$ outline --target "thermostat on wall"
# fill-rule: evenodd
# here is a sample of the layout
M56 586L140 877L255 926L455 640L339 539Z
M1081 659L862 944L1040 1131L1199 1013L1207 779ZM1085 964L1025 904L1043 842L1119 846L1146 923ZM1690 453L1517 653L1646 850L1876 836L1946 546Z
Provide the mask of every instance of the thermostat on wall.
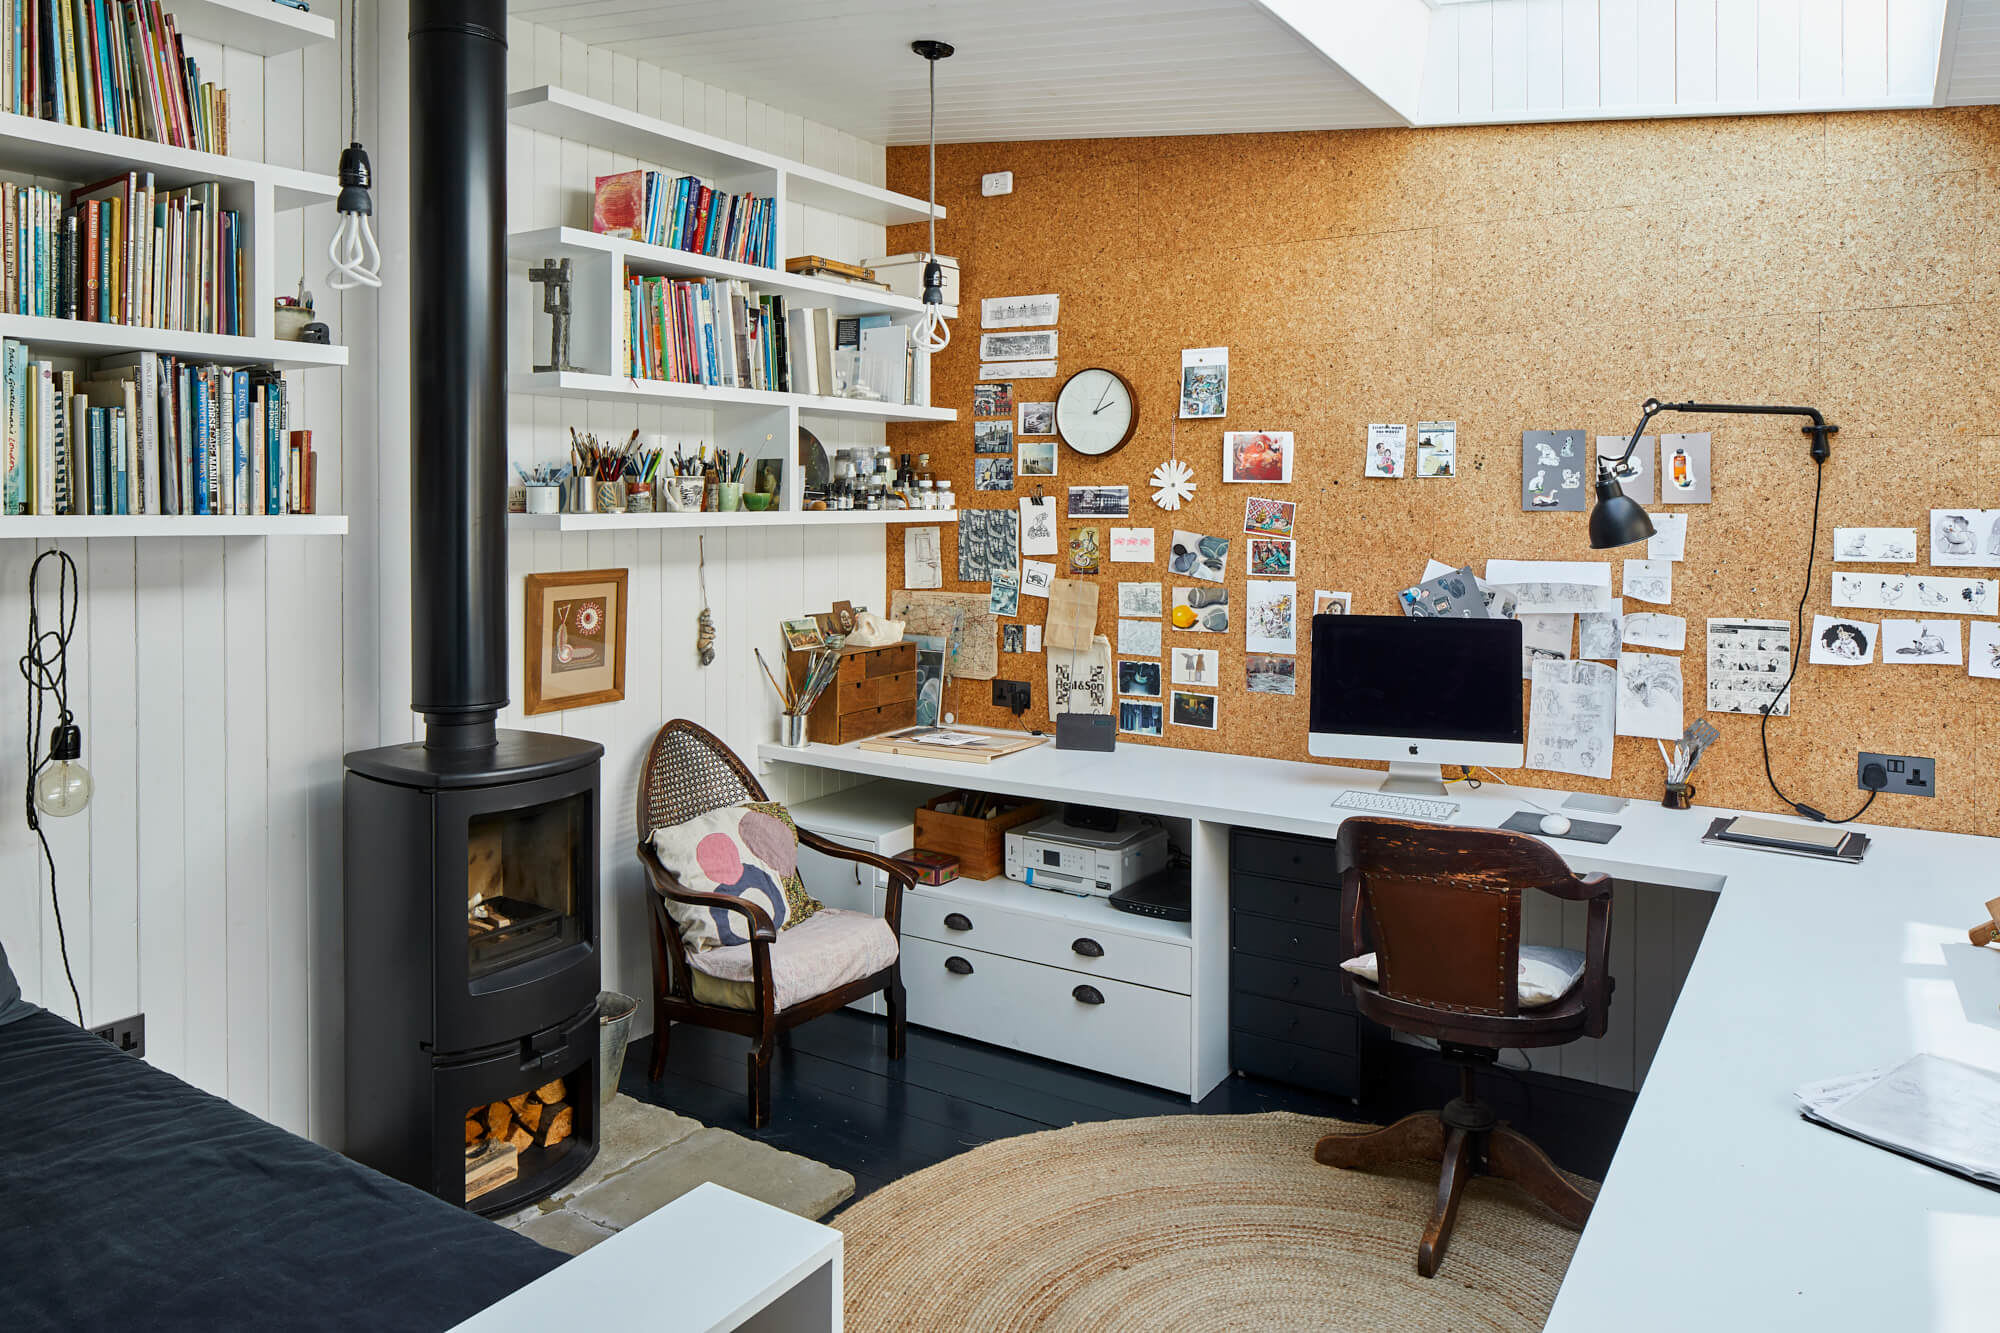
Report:
M1011 194L1013 187L1013 174L1009 171L984 174L982 177L981 186L982 195L989 197Z

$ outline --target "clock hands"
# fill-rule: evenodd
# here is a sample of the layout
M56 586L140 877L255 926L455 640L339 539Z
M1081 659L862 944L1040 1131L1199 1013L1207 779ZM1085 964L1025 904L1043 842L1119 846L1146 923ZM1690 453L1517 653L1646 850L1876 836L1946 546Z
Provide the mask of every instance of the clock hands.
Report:
M1101 395L1099 404L1093 408L1092 415L1094 416L1101 412L1107 404L1108 395L1114 381L1108 378L1107 379L1104 391Z

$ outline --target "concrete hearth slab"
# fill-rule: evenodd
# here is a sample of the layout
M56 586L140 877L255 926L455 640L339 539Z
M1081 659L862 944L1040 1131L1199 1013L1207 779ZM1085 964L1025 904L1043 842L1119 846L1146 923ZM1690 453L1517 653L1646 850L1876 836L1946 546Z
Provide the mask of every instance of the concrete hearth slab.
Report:
M573 1255L579 1254L616 1233L567 1210L559 1210L532 1216L511 1229L547 1247Z

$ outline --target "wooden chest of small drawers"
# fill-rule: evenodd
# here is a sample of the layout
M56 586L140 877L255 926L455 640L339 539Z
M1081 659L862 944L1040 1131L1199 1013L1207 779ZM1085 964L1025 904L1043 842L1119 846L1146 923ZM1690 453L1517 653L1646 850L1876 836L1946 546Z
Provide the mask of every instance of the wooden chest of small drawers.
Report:
M908 641L877 648L844 649L835 681L826 688L807 719L807 739L815 743L842 744L914 725L917 687L916 645ZM788 665L794 682L802 680L809 665L809 654L791 653Z

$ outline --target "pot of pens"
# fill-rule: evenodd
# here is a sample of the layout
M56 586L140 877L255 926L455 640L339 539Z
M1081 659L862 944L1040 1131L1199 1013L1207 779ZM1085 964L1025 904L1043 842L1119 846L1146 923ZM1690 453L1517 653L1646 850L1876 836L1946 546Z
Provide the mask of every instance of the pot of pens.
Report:
M524 487L524 512L531 514L553 514L560 510L562 489L569 476L569 467L540 463L531 468L515 467Z
M759 648L752 650L780 703L780 744L790 748L801 748L809 741L809 719L814 707L838 675L843 639L837 636L829 640L825 648L811 656L800 680L794 683L790 669L782 678L771 672Z
M1689 779L1704 753L1719 739L1719 732L1706 721L1699 720L1685 727L1683 735L1670 755L1663 742L1655 740L1667 769L1662 806L1669 809L1684 810L1691 808L1696 790Z

